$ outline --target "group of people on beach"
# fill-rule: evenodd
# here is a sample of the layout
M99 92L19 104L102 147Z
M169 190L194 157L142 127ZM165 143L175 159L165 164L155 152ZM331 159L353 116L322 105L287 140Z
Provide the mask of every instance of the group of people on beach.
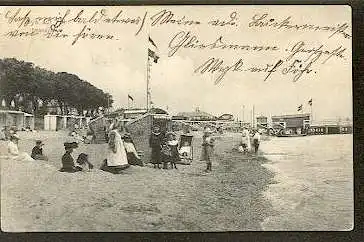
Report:
M113 122L109 128L108 137L107 141L108 141L107 153L106 157L102 162L100 169L107 172L118 174L123 170L133 165L144 166L144 165L139 155L136 150L132 139L130 135L118 122ZM70 172L87 171L92 170L94 166L89 162L87 154L81 153L78 157L75 165L71 154L74 149L78 148L78 142L68 142L64 143L65 153L62 157L62 167L60 171L65 172Z
M252 144L253 146L255 155L256 154L257 154L261 140L261 131L256 130L252 132L251 133L248 129L244 128L242 131L241 141L238 147L239 152L246 154L248 154L252 149Z
M39 160L43 160L47 161L48 157L43 154L43 142L40 140L36 140L36 143L32 150L31 156L25 152L20 152L18 146L19 139L20 139L15 130L10 130L9 135L7 139L9 140L8 145L8 150L9 158L16 160L25 160L30 161Z
M100 168L101 170L117 174L131 165L144 166L144 164L136 149L130 133L126 132L125 128L117 122L113 122L109 128L107 142L108 140L107 154ZM151 149L151 162L155 168L164 169L168 169L168 163L172 169L177 169L177 164L182 158L187 157L191 154L192 145L187 142L180 145L177 139L177 135L173 132L162 133L159 126L154 126L149 141L149 145ZM89 161L88 154L81 153L75 162L72 156L73 150L79 147L77 142L66 142L64 145L65 152L61 159L62 165L61 172L68 172L89 171L95 167ZM19 152L18 145L19 136L14 132L10 134L8 150L13 159L38 160L43 160L47 161L48 157L43 154L43 148L44 143L40 140L37 140L30 156L26 153ZM216 139L212 135L212 128L206 127L203 132L202 141L201 160L206 162L206 172L212 171L212 159ZM261 138L261 132L257 131L252 133L247 129L243 129L241 137L241 141L238 147L239 151L245 154L249 153L253 145L254 153L257 154Z

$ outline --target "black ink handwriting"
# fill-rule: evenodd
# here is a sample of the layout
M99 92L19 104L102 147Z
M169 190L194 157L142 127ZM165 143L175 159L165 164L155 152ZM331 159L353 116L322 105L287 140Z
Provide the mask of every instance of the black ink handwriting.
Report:
M206 43L202 41L195 35L190 32L180 31L172 37L169 43L169 49L168 56L170 57L174 55L178 51L182 48L187 49L193 49L200 50L211 49L209 50L216 49L222 50L241 51L254 51L258 52L271 51L278 51L280 47L267 45L246 44L228 43L225 41L223 36L219 36L218 38L213 41Z
M292 23L292 18L293 17L289 16L282 20L279 20L275 18L271 17L266 13L262 14L255 14L252 19L247 25L251 28L266 28L285 29L297 31L304 31L325 32L329 32L333 33L327 38L330 38L337 34L341 34L345 38L349 40L352 36L345 32L350 26L346 23L342 23L334 25L328 26L324 26L317 24L311 24L307 23L299 24Z
M220 83L228 72L230 71L235 72L243 71L242 66L243 68L243 63L242 59L240 59L232 65L224 65L224 61L218 58L210 58L205 62L194 70L195 73L198 73L203 74L207 72L208 73L212 73L212 74L216 72L220 73L216 79L214 83L216 85Z
M237 16L237 12L233 11L229 16L230 19L226 21L224 20L216 19L208 22L209 25L216 26L237 26L237 22L238 18Z
M151 17L151 26L161 25L166 24L187 25L187 26L194 25L200 25L201 23L200 21L194 20L190 20L185 17L187 16L181 16L183 17L176 18L174 13L172 11L164 9Z

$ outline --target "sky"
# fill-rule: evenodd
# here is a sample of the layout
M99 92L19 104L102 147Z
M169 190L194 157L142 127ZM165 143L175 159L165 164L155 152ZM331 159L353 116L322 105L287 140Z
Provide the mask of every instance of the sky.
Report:
M298 31L250 28L248 24L254 15L266 13L272 18L281 19L291 16L295 23L304 23L335 26L346 22L350 25L346 32L351 34L351 9L346 6L201 6L107 7L106 12L112 15L123 9L123 16L143 16L147 10L146 22L141 32L136 37L137 25L112 25L108 24L88 25L93 31L99 33L113 33L116 37L113 41L80 39L74 46L71 38L64 40L59 39L29 38L8 39L3 34L15 28L14 24L8 24L4 14L10 9L13 14L17 8L0 7L0 58L12 57L32 62L36 65L57 72L65 71L74 74L111 94L115 101L114 108L128 107L128 94L134 98L133 107L146 107L146 81L147 49L152 47L148 42L149 35L159 48L154 49L160 57L158 63L151 66L150 77L152 100L155 106L166 109L172 114L200 109L215 115L230 113L240 120L250 121L253 105L256 115L267 115L296 114L298 105L303 104L303 112L312 112L307 102L312 98L313 102L312 111L315 119L319 120L352 117L352 105L351 40L338 35L328 38L330 34L326 32ZM195 69L211 57L220 58L227 64L234 64L240 57L246 65L266 65L288 55L283 51L299 41L304 41L308 46L317 47L323 44L325 49L332 50L339 46L348 49L344 52L345 60L333 57L325 64L315 63L316 74L304 75L298 82L293 82L291 75L272 74L268 81L262 81L267 73L229 72L219 85L214 85L214 75L193 73ZM281 51L261 53L245 51L180 49L174 56L168 57L169 43L174 35L181 31L189 31L203 41L209 43L222 36L226 42L244 45L248 44L278 45ZM236 11L237 25L232 27L222 26L214 27L203 24L199 26L188 26L168 24L151 26L150 17L164 9L172 10L176 19L183 16L187 19L201 20L202 24L217 18L228 20L231 13ZM31 10L31 16L57 16L71 7L24 7L22 11ZM82 25L66 25L63 30L73 33L79 32ZM104 7L83 7L87 16ZM72 7L73 15L82 8Z

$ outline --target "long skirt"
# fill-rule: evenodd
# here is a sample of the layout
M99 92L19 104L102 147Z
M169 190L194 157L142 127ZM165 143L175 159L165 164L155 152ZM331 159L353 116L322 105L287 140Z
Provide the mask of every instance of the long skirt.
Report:
M207 145L203 145L205 146L202 146L201 156L201 160L204 161L206 161L208 163L212 162L211 161L212 156L213 152L213 146Z
M115 174L118 174L123 170L131 166L129 164L114 166L108 166L107 164L107 160L105 159L102 163L100 168L101 170Z
M161 164L161 149L158 147L152 147L151 162L154 164Z

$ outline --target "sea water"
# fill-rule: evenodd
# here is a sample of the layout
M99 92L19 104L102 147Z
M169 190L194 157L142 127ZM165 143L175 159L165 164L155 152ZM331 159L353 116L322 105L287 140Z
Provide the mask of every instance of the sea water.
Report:
M261 143L261 149L266 157L269 161L264 165L276 173L274 181L264 193L265 198L271 203L275 212L272 216L268 217L261 225L264 230L317 230L321 231L330 230L351 230L354 224L353 173L353 146L352 142L353 138L351 134L344 135L324 135L300 137L277 137Z

